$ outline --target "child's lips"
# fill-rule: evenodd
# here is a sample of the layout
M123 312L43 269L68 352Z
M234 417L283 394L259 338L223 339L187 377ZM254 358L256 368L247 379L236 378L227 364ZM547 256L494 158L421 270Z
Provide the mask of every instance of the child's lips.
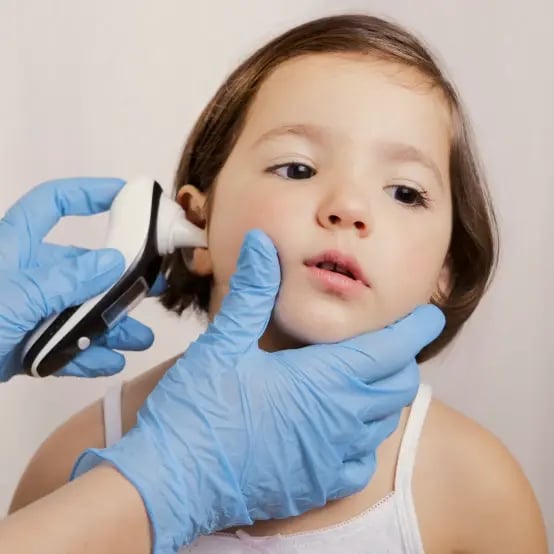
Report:
M356 258L352 256L343 253L337 250L326 250L315 256L308 259L303 263L310 268L314 268L333 273L340 274L354 281L358 281L368 288L370 286L369 282Z
M340 273L326 269L321 268L314 265L310 266L306 265L310 281L318 288L324 292L331 293L347 299L351 299L356 298L368 290L368 286L361 281Z
M319 254L308 259L304 263L307 269L310 280L316 287L324 292L333 294L345 299L353 299L358 297L365 292L370 286L368 281L355 257L348 255L337 250L325 250Z

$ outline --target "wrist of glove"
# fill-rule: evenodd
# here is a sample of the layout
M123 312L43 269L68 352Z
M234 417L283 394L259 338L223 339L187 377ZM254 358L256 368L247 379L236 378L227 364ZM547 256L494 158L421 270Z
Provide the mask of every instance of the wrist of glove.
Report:
M148 425L139 423L117 443L107 449L89 449L76 461L71 480L101 463L109 463L134 485L142 498L150 521L153 535L153 553L177 552L183 545L190 544L197 536L209 534L230 525L248 525L254 523L241 496L239 486L227 460L220 451L214 452L213 437L203 417L190 421L190 427L196 429L192 438L202 437L206 441L204 449L196 441L190 444L184 443L187 433L185 429L180 430L180 452L177 459L174 444L167 444L166 437ZM172 422L169 430L176 424Z

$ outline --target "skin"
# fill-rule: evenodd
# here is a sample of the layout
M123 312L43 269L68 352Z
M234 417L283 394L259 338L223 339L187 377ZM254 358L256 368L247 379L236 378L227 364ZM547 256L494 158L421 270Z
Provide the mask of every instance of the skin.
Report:
M334 341L385 326L448 288L447 255L453 219L448 166L451 129L450 113L439 92L429 87L416 72L360 56L317 55L292 59L280 65L261 87L236 145L217 178L208 234L209 248L188 252L193 271L214 276L209 317L215 315L228 288L245 231L258 226L270 235L278 249L283 279L273 316L260 344L267 350L290 348L308 343ZM429 409L418 446L412 486L419 527L426 554L547 552L543 521L533 491L518 464L498 440L474 422L434 398ZM96 403L68 421L40 448L23 477L12 504L14 510L60 486L68 476L76 455L86 447L104 445L101 404ZM308 531L343 522L371 507L393 490L397 455L410 408L405 408L397 430L377 450L377 471L363 491L292 519L259 521L245 530L253 536ZM310 277L303 261L329 248L354 256L370 283L353 297L330 293ZM123 426L125 431L135 423L137 411L150 391L174 360L170 360L123 386ZM178 194L190 220L207 220L205 195L187 184ZM424 192L428 207L413 205L416 191ZM384 142L403 143L411 148L383 149ZM429 162L424 165L413 155L417 148ZM284 126L296 126L284 134L275 132ZM308 173L309 179L291 178Z
M43 554L118 554L125 552L144 554L151 552L150 524L141 497L131 483L114 469L107 466L99 466L76 480L57 489L6 518L0 521L0 551L5 552L16 552L20 554L33 554L39 552ZM132 528L134 533L121 533L121 528Z

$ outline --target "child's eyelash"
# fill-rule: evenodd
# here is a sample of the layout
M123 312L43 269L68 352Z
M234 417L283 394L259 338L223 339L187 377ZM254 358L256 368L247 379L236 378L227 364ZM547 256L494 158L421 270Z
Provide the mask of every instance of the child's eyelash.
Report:
M431 200L427 192L425 191L419 191L419 196L422 207L424 207L428 208L431 202Z
M299 180L308 179L316 175L316 170L307 163L297 162L285 162L283 163L277 164L266 169L266 172L270 173L274 173L286 179ZM283 175L277 172L284 169L287 174ZM296 174L289 174L289 170L296 170Z
M395 196L394 199L399 201L407 207L415 209L416 208L428 208L431 203L431 200L427 191L423 190L419 190L413 187L406 185L391 185L386 189L390 190L391 189L402 192L409 195L415 195L415 198L412 198L412 201L406 202L402 201L402 199L397 199Z

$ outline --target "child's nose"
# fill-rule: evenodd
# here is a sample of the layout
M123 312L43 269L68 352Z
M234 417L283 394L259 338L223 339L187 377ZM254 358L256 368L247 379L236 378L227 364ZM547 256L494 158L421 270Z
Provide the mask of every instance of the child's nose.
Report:
M354 229L361 238L368 236L369 232L369 213L355 202L344 199L333 202L322 206L318 214L318 221L321 226L331 229Z

